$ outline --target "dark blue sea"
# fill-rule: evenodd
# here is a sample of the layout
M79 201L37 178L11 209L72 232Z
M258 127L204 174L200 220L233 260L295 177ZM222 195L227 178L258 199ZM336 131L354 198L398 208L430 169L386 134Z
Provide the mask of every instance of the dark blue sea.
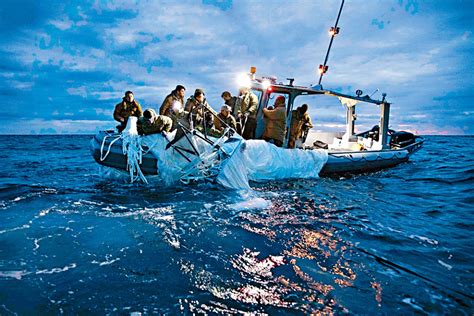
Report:
M428 136L424 148L413 156L410 162L385 171L351 177L254 184L251 192L228 191L207 185L169 188L153 185L129 184L102 177L88 149L91 136L0 136L0 314L171 314L238 314L247 312L273 314L347 313L354 314L448 314L473 315L474 284L474 137Z

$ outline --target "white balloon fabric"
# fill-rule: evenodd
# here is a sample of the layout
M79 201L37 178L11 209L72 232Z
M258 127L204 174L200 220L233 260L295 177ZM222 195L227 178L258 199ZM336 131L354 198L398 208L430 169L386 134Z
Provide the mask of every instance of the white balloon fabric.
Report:
M250 181L264 181L290 179L297 179L318 178L320 170L322 169L328 158L327 150L314 150L293 149L281 148L262 140L250 140L245 142L244 155Z
M233 156L220 173L217 181L224 186L230 188L249 188L248 180L258 182L277 180L318 178L320 172L328 158L327 150L315 150L287 149L278 147L263 140L246 140L242 146L241 150Z
M327 150L309 150L280 148L263 140L244 140L237 136L221 144L214 146L194 135L187 135L193 144L191 145L185 136L175 144L180 148L184 148L189 151L198 150L200 155L185 154L189 159L183 157L184 152L174 148L166 148L167 144L174 138L175 132L166 135L158 134L143 136L138 136L134 131L133 124L124 135L128 156L140 161L144 153L134 154L133 149L146 147L156 157L159 176L167 186L191 180L214 180L225 188L234 189L250 189L249 180L258 182L276 180L318 178L320 171L328 159ZM141 161L129 162L129 169L132 165L133 172L142 176L140 171L136 169ZM216 147L220 147L220 152L216 154Z

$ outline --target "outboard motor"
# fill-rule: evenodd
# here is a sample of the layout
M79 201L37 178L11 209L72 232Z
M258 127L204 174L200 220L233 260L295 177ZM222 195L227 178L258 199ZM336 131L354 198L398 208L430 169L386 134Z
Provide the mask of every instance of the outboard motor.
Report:
M399 131L401 132L394 132L391 136L390 142L390 146L394 148L403 148L416 142L416 136L413 134L409 132L403 131Z

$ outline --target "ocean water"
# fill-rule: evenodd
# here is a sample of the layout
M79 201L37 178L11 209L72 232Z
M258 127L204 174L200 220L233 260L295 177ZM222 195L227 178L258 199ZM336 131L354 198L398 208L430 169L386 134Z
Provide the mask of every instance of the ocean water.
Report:
M235 313L254 312L272 314L346 313L365 314L473 314L474 266L474 137L428 137L424 148L413 156L410 162L385 171L351 177L253 184L250 192L227 191L207 185L169 188L117 182L100 176L98 165L92 160L88 147L91 136L0 136L0 314L74 314L79 313L110 314L169 313Z

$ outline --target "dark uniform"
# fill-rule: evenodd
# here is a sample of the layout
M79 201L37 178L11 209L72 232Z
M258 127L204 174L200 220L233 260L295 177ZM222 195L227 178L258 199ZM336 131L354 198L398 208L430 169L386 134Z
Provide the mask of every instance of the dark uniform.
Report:
M240 101L239 97L235 96L232 96L230 99L225 101L225 104L229 106L231 109L231 114L235 117L233 118L237 117L238 113L240 109Z
M132 116L140 117L143 112L140 104L135 100L131 102L127 101L125 97L124 97L122 102L118 103L115 107L113 116L116 121L120 122L120 125L116 125L119 132L122 132L125 128L129 117Z

